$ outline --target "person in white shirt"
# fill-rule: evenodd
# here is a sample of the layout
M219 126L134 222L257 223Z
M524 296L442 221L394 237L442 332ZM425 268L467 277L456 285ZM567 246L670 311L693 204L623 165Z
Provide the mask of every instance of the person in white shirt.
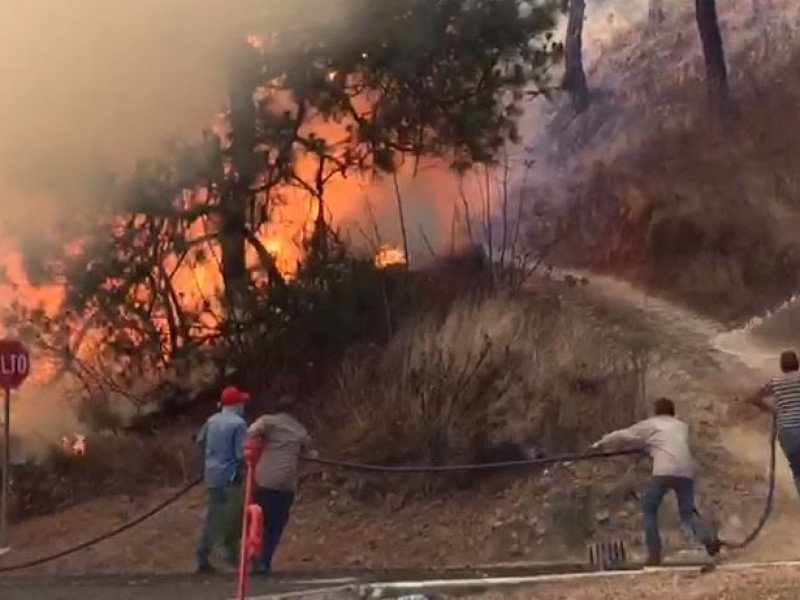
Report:
M647 566L658 566L662 559L662 546L658 521L658 512L664 497L670 490L676 494L680 517L706 549L710 556L718 555L721 543L701 521L695 509L694 467L689 442L689 429L687 424L675 417L675 405L669 398L659 398L654 404L655 416L639 422L628 428L609 433L593 445L595 449L621 445L635 446L646 451L652 459L652 476L643 499L645 538L648 553Z

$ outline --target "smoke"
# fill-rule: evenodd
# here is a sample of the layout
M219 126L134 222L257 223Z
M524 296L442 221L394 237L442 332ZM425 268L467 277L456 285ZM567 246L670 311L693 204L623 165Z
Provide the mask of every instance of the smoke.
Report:
M139 158L157 154L168 139L196 137L226 103L226 60L262 22L274 27L292 23L297 9L277 0L0 0L0 249L3 269L9 271L15 283L23 279L18 252L43 248L62 215L89 206L99 178L109 172L123 173ZM30 382L13 399L13 428L34 440L49 441L79 426L63 388ZM313 18L340 27L342 0L305 0L305 6L314 2ZM25 298L36 303L60 298L58 289L24 287ZM0 302L7 304L14 292L0 281Z
M271 27L292 19L292 13L277 0L97 0L0 0L0 79L4 91L0 96L0 205L6 224L27 231L31 210L20 210L20 199L36 199L36 209L77 201L89 192L102 166L116 170L127 166L138 157L155 153L167 138L195 136L225 103L224 63L234 44L241 44L247 33L268 19ZM333 18L340 2L320 2L315 18Z
M156 154L166 139L195 137L225 103L225 65L229 51L264 21L272 28L291 25L298 17L295 3L267 0L0 0L0 188L0 251L44 244L48 229L58 226L59 213L81 207L96 188L97 177L108 171L124 171L139 157ZM431 177L400 181L412 261L418 263L434 249L446 248L454 208L460 201L455 180L443 169ZM359 221L361 229L371 233L373 217L365 217L363 198L370 197L382 240L401 246L394 189L391 180L365 190L342 185L329 205L337 221ZM614 12L613 31L644 14L645 1L621 0L588 4L587 49L590 53L608 26L607 13ZM20 419L30 418L29 428L47 429L51 420L58 430L75 425L55 408L64 404L57 389L46 392L23 392L19 403ZM303 6L315 5L302 18L346 31L345 0L304 0ZM480 193L473 187L469 196L481 207ZM26 407L44 403L48 409L28 412ZM526 144L537 134L529 127ZM480 229L480 215L474 227Z

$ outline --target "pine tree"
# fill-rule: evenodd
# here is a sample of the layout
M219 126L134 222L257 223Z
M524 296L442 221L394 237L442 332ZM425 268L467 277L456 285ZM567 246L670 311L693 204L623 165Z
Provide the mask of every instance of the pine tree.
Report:
M728 103L730 96L727 69L722 37L719 26L715 0L695 0L696 16L697 25L701 40L706 70L706 78L709 95L712 103L722 108Z

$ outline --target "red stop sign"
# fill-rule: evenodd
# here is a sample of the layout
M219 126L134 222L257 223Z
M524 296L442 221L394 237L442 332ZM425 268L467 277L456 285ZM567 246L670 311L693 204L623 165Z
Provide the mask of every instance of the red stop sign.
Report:
M15 389L21 386L28 376L30 371L30 356L28 351L24 344L16 340L0 340L0 388L9 389Z

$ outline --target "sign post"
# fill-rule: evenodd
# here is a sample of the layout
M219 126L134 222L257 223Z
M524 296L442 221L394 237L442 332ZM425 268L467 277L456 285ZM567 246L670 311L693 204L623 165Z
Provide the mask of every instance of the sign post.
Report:
M2 512L0 516L0 556L10 550L8 521L10 498L10 404L11 390L19 388L28 376L30 371L30 356L28 350L21 342L14 340L0 340L0 385L4 390L3 448L2 461Z

